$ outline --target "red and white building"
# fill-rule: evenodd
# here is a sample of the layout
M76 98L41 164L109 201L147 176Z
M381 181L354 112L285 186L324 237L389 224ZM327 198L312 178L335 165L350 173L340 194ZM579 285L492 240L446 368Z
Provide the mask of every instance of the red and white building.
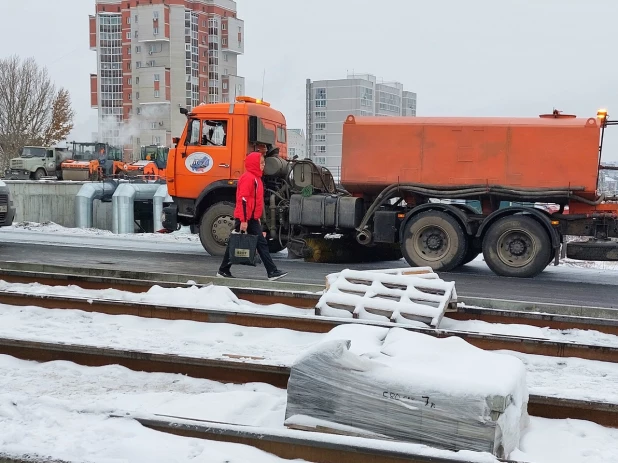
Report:
M236 96L244 94L244 78L237 75L238 56L244 53L244 22L237 17L235 0L96 0L96 15L90 17L90 46L97 54L97 73L91 75L91 104L99 113L99 141L125 146L125 159L138 158L140 145L157 144L171 146L173 136L180 136L187 119L178 112L180 107L192 108L200 104L233 101Z

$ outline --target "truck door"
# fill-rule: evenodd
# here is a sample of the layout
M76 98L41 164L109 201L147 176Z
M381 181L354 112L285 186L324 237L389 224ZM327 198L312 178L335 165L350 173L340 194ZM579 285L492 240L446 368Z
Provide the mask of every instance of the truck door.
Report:
M46 163L45 167L48 174L48 175L55 174L56 168L56 163L55 150L51 149L46 151Z
M189 124L188 131L184 146L179 146L176 153L180 153L176 164L177 188L177 196L191 198L197 198L203 189L212 183L230 179L232 151L232 118L217 117L205 120L192 119Z

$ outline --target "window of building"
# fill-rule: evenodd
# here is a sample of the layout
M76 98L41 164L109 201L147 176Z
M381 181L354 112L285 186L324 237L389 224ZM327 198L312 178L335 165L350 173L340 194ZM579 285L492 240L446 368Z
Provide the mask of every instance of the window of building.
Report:
M227 28L227 23L223 22L221 25L221 29L224 30L228 29Z
M159 11L155 10L154 12L153 10L153 19L158 19L159 17Z
M161 143L161 137L159 136L154 136L153 135L152 140L153 145L160 145Z
M138 15L135 15L134 20L135 23L138 23Z
M222 45L226 46L227 44L227 38L223 38L222 41Z
M154 98L160 98L160 92L159 90L155 90L154 93Z
M129 40L131 39L131 32L127 32L126 35L126 39Z
M138 35L138 31L135 31L134 36L136 38L138 38L139 34Z
M152 129L156 129L157 128L157 124L156 122L152 122L150 125L151 130Z
M325 165L326 164L326 160L325 157L314 157L314 160L315 164L321 165Z
M135 48L135 52L137 53L141 53L141 46L136 46Z
M135 81L136 79L136 85L139 85L139 77L136 77Z
M136 63L136 68L141 68L141 63L142 62L138 61Z
M155 82L159 82L160 80L160 74L154 74L154 80Z
M326 112L324 111L316 111L315 114L315 119L317 120L321 120L326 119Z
M139 92L136 92L136 99L139 100L140 96Z
M322 134L316 134L315 136L315 140L316 142L320 142L325 143L326 141L326 135Z
M324 145L318 145L314 146L314 153L326 153L326 146Z
M296 149L294 148L288 148L288 156L289 158L293 158L296 154Z
M132 84L132 79L130 76L127 80L127 83L130 87Z
M127 53L130 57L131 53L131 47L127 47Z
M315 106L318 107L325 107L327 106L326 101L327 95L326 88L317 88L314 90L315 100Z
M138 136L136 139L136 143L139 145L141 145L141 140Z
M141 109L139 106L137 109L137 114L140 115L141 115L142 110Z
M159 31L159 28L157 27L153 27L153 35L158 35Z
M226 53L224 53L223 56L224 61L227 62L228 60L228 54Z
M129 26L131 23L131 17L130 16L128 17L127 18L126 22Z
M128 100L131 101L132 101L132 95L130 92L128 95Z
M326 130L326 123L316 123L315 126L315 130L318 131L322 131Z

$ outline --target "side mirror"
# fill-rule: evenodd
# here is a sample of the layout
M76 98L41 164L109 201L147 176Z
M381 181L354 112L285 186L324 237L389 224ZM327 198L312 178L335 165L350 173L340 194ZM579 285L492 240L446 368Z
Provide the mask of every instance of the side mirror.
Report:
M182 107L179 110L181 114L185 115L185 117L188 113L188 110L186 108Z
M175 145L179 145L178 144L180 140L180 138L178 137L174 137L172 140L172 141Z

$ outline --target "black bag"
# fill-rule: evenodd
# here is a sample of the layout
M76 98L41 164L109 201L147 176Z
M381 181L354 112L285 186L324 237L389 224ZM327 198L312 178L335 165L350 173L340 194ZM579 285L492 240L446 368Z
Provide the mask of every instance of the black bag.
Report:
M257 248L258 236L245 233L241 233L231 232L228 243L230 262L233 265L238 265L257 266Z

